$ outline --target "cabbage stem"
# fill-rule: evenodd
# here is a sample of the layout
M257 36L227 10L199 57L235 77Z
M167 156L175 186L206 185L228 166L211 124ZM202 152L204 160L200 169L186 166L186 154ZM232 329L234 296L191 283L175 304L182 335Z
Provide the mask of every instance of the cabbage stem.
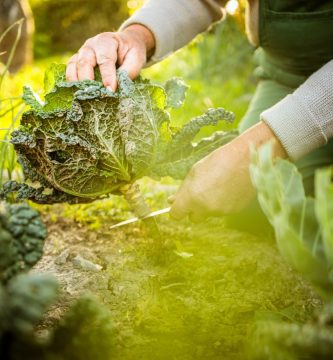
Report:
M137 217L142 218L149 214L151 210L140 191L139 185L136 182L131 184L125 185L120 188L121 193L122 193L130 206L132 211ZM160 234L155 218L149 218L143 220L148 227L151 232Z

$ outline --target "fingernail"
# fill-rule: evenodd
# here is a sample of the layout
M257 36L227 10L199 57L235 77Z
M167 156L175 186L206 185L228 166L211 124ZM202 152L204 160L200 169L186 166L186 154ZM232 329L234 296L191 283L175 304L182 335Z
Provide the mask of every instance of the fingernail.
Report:
M111 91L109 92L114 92L114 91L111 86L107 86L107 90Z

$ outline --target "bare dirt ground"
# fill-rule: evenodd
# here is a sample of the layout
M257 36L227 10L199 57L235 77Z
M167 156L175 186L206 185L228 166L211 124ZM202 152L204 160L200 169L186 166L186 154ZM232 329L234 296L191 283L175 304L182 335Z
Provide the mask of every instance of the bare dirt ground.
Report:
M62 291L58 302L51 308L40 331L47 331L55 325L74 301L84 294L90 293L109 309L115 332L116 351L113 359L221 359L239 359L244 352L257 318L271 314L286 320L305 321L320 302L309 285L288 267L278 253L273 240L258 237L225 228L223 222L213 220L199 226L187 223L178 224L166 218L159 218L161 234L158 240L140 223L110 231L107 223L95 230L72 220L60 217L55 222L47 212L44 217L48 225L49 234L45 247L45 254L35 270L53 274L59 281Z

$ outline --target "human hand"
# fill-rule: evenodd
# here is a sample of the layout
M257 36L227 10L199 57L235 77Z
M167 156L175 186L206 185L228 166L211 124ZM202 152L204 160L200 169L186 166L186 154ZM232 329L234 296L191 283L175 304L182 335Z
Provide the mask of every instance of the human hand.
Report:
M116 70L117 66L118 68L126 71L131 79L136 78L146 63L147 59L152 53L155 46L155 42L153 34L145 27L136 23L126 28L120 32L105 32L97 35L87 40L75 55L71 57L67 65L66 74L67 81L75 81L89 79L94 80L94 67L99 66L104 86L110 90L115 91L117 87Z
M172 204L170 215L176 219L181 219L187 216L194 222L198 222L210 216L218 216L230 214L238 212L245 208L255 196L255 192L250 179L249 167L251 159L249 146L252 144L257 148L269 141L273 141L274 157L288 157L282 146L267 125L263 123L259 123L229 143L216 150L195 164L178 191L170 200Z

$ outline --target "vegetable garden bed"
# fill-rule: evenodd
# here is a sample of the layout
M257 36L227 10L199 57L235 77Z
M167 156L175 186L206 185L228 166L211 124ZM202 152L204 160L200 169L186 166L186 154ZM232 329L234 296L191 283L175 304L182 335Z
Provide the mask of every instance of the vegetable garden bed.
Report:
M49 228L49 236L46 243L44 256L34 271L52 273L60 281L62 294L57 304L50 310L44 323L39 329L41 334L46 335L51 327L62 322L63 314L74 300L88 293L104 305L107 316L102 323L106 326L108 322L112 330L108 335L107 345L101 346L99 352L94 349L102 341L99 337L87 342L87 334L76 340L80 343L76 348L69 337L60 337L58 348L62 350L62 356L73 359L142 359L242 359L252 354L251 344L254 340L253 333L257 319L276 318L289 322L304 322L321 303L310 286L283 261L278 252L273 239L258 237L226 228L222 220L211 220L203 224L178 223L166 218L159 218L162 235L163 255L156 258L151 249L154 242L144 226L140 223L110 231L106 212L103 217L93 203L90 210L91 222L96 214L103 223L94 230L88 228L89 216L82 221L73 220L80 207L69 209L61 205L52 208L52 213L44 210L44 216ZM87 326L94 334L94 323L90 322ZM73 355L73 349L81 349ZM89 213L89 204L84 211ZM78 257L86 261L77 262ZM95 329L99 335L101 330Z

